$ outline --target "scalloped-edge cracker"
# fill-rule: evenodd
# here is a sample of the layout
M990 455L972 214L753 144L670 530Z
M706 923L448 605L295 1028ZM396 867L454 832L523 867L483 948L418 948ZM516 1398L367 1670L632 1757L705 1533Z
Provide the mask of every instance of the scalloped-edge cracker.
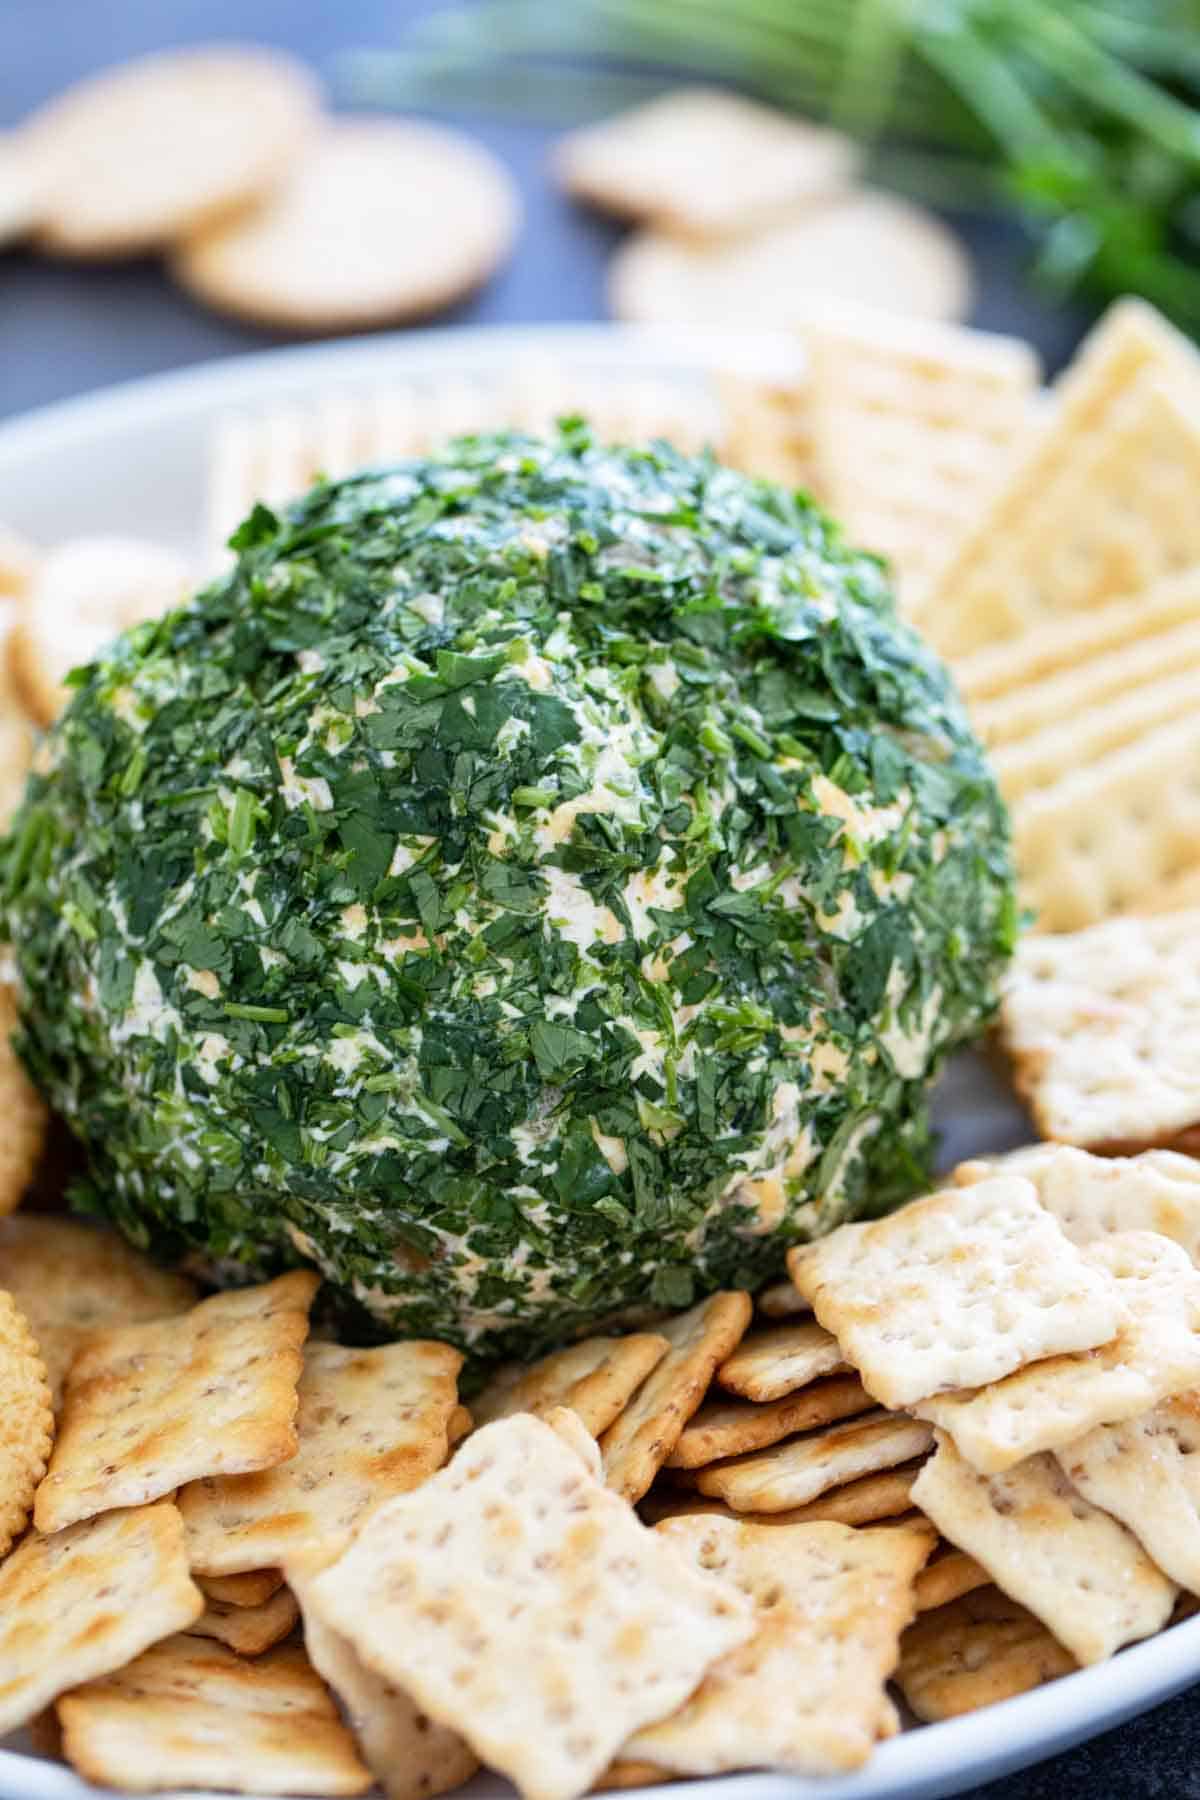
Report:
M912 1713L922 1722L931 1723L953 1718L1013 1697L1077 1670L1077 1662L1032 1613L991 1589L981 1589L953 1600L919 1617L902 1635L900 1660L894 1679ZM922 1580L938 1568L935 1562L916 1579L919 1595Z
M1169 1619L1177 1588L1149 1559L1136 1539L1115 1520L1092 1505L1072 1486L1052 1454L1033 1456L1007 1472L989 1477L974 1471L946 1436L940 1436L938 1446L913 1485L913 1499L950 1542L974 1557L1003 1591L1033 1612L1082 1665L1104 1660L1125 1644L1153 1634Z
M18 1023L18 1011L15 993L7 981L0 980L0 1116L4 1121L4 1132L0 1144L0 1215L11 1213L19 1204L35 1172L46 1138L49 1116L45 1103L31 1081L12 1044L12 1035ZM4 1278L0 1266L0 1285Z
M328 1691L299 1646L281 1645L254 1659L244 1659L224 1645L192 1636L176 1636L154 1646L125 1668L63 1696L57 1703L65 1756L92 1783L137 1792L198 1788L257 1794L340 1796L364 1793L373 1781Z
M0 1566L0 1736L18 1728L66 1690L120 1668L160 1638L189 1627L204 1610L204 1597L188 1576L182 1522L175 1507L166 1503L109 1513L50 1536L28 1535Z
M810 1503L829 1489L900 1465L925 1452L934 1440L930 1425L903 1415L876 1411L695 1473L693 1479L700 1492L723 1500L740 1513L777 1513Z
M871 1409L872 1401L855 1375L835 1376L763 1404L717 1399L706 1400L689 1422L664 1467L671 1469L691 1469L772 1445L803 1431L807 1431Z
M0 1289L0 1558L25 1528L39 1481L45 1473L52 1446L54 1421L51 1395L41 1354L25 1317L9 1292Z
M729 1357L749 1325L753 1306L748 1295L740 1292L721 1292L666 1322L662 1329L671 1347L600 1441L606 1484L630 1502L636 1502L649 1488L658 1470L672 1453L685 1426L701 1404L717 1367Z
M886 1701L885 1684L898 1658L900 1633L914 1614L913 1582L937 1539L927 1524L864 1532L836 1524L807 1524L770 1530L752 1523L697 1518L671 1520L655 1528L702 1570L717 1574L740 1589L754 1605L757 1629L753 1638L714 1665L680 1711L632 1737L623 1754L696 1776L747 1768L785 1769L809 1775L833 1775L860 1767L873 1751Z
M242 1607L257 1607L266 1603L284 1584L282 1571L275 1569L263 1569L229 1576L195 1576L197 1584L208 1598L219 1603Z
M821 1241L791 1250L788 1258L792 1278L811 1301L819 1321L837 1337L847 1361L859 1371L865 1387L883 1404L898 1408L950 1389L982 1386L1036 1359L1111 1342L1122 1321L1121 1307L1108 1276L1090 1266L1039 1201L1033 1185L1019 1177L1000 1176L972 1188L954 1188L922 1198L875 1222L842 1226Z
M478 1427L521 1411L543 1415L562 1405L571 1408L592 1435L598 1438L616 1419L634 1393L671 1348L668 1338L657 1333L638 1333L623 1337L592 1337L554 1352L530 1366L504 1365L472 1401L473 1418Z
M1055 1453L1068 1478L1090 1502L1116 1518L1134 1534L1157 1565L1180 1586L1196 1594L1200 1586L1200 1395L1192 1393L1168 1400L1141 1417L1098 1427Z
M50 1532L109 1508L146 1502L203 1476L267 1469L295 1454L297 1395L309 1308L320 1279L310 1271L293 1271L267 1284L215 1294L182 1317L101 1331L79 1352L68 1375L58 1435L47 1473L36 1494L34 1514L37 1529Z
M804 1387L820 1377L844 1370L847 1365L835 1338L813 1319L787 1322L750 1332L716 1371L716 1381L728 1391L755 1402L767 1402Z
M191 1634L211 1638L226 1645L240 1655L250 1656L260 1655L288 1636L299 1620L299 1607L293 1592L282 1586L259 1606L244 1606L210 1599L203 1614L188 1629Z
M191 1567L206 1575L236 1574L281 1564L310 1545L322 1547L330 1557L346 1545L365 1514L379 1502L417 1486L444 1463L449 1451L448 1425L456 1407L461 1353L446 1344L412 1340L371 1349L354 1349L326 1343L307 1343L298 1388L297 1453L269 1468L247 1474L209 1476L180 1488L178 1503L185 1522Z
M679 1707L713 1663L752 1635L749 1605L729 1584L697 1572L597 1479L598 1457L574 1414L565 1411L578 1452L546 1420L516 1414L472 1433L450 1464L417 1491L386 1503L371 1516L346 1554L307 1585L305 1609L346 1638L366 1665L406 1692L428 1717L459 1733L487 1765L510 1777L530 1800L566 1800L587 1790L635 1731Z
M929 1611L948 1604L988 1584L990 1580L986 1570L972 1557L952 1546L944 1546L944 1554L935 1556L920 1572L915 1581L915 1603L918 1612Z
M959 1165L953 1172L955 1181L967 1186L1001 1171L1019 1174L1033 1182L1043 1205L1053 1213L1071 1241L1083 1247L1116 1233L1145 1230L1173 1240L1200 1266L1200 1160L1168 1150L1151 1150L1129 1157L1100 1157L1082 1149L1050 1142L1027 1146L998 1158L976 1159Z

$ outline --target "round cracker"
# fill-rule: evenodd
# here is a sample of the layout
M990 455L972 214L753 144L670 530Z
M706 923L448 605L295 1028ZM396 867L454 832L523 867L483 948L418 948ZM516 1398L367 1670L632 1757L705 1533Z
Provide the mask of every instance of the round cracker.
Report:
M23 134L40 162L44 186L36 241L42 249L66 256L101 258L145 253L261 197L282 179L317 125L320 114L319 86L304 65L284 53L259 47L220 45L157 52L99 73L72 86L32 115Z
M259 323L304 331L348 330L422 316L452 303L485 281L509 252L520 217L519 199L508 172L491 154L461 134L407 119L335 123L318 140L283 188L258 208L181 244L172 261L175 275L188 290L215 307Z
M0 981L0 1118L5 1122L0 1141L0 1215L11 1213L19 1204L36 1170L45 1143L49 1117L45 1103L31 1082L12 1045L12 1035L18 1024L18 1012L15 993L7 981Z
M609 299L617 318L640 322L801 329L813 303L835 300L882 303L893 313L941 319L963 318L971 302L971 273L967 254L956 237L931 213L891 194L863 189L822 205L798 208L755 231L734 239L699 241L656 231L636 232L615 255L610 272Z
M46 1373L32 1331L10 1293L0 1290L0 1555L5 1554L24 1527L30 1512L35 1490L45 1472L53 1440L53 1415Z
M0 246L22 239L32 231L38 220L42 205L43 182L39 162L24 134L13 132L0 133Z

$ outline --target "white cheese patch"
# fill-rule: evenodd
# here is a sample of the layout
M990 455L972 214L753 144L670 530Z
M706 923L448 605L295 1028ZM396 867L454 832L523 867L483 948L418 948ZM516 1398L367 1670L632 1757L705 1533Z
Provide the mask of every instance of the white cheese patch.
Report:
M282 780L280 790L286 806L292 811L307 803L317 812L332 810L333 800L328 781L322 777L307 777L296 775L292 758L280 757L280 769Z
M134 1036L151 1036L161 1041L170 1029L182 1031L182 1020L178 1010L164 999L153 963L142 960L136 970L131 1004L119 1021L110 1028L113 1043L121 1044Z
M620 923L609 907L598 904L576 874L554 867L545 867L541 870L549 889L544 908L546 919L559 935L582 951L587 951L598 943L614 944L625 936Z

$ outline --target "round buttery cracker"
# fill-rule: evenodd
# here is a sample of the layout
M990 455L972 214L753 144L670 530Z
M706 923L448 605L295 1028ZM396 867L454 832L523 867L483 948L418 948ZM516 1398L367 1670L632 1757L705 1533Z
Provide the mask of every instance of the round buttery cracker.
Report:
M5 1554L26 1525L36 1488L45 1472L53 1440L53 1415L46 1373L36 1343L25 1318L8 1292L0 1289L0 1555Z
M282 179L318 123L320 99L316 81L301 63L278 51L252 46L220 45L153 53L80 81L33 114L23 136L39 161L42 181L37 237L40 248L62 255L99 258L142 254L262 196Z
M349 330L427 314L452 303L482 283L509 252L519 220L519 202L508 172L491 154L456 132L406 120L336 122L320 137L284 187L257 208L183 242L172 259L175 275L189 291L217 308L271 326L306 331Z
M801 329L814 303L832 300L875 301L894 313L941 319L960 319L970 307L971 279L968 257L955 236L931 213L891 194L861 189L825 204L800 207L741 237L704 241L651 230L635 233L615 255L610 271L610 302L617 317L640 322Z

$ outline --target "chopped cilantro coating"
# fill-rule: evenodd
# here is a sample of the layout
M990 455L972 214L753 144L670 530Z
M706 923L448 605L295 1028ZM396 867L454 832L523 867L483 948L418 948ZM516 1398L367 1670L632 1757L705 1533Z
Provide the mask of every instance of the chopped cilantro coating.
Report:
M803 498L670 451L602 450L571 422L552 443L510 436L466 439L428 460L316 489L279 519L260 507L237 535L238 564L185 609L129 633L80 676L7 842L8 922L24 990L23 1052L33 1075L88 1148L91 1204L150 1249L240 1279L311 1260L363 1330L446 1337L480 1353L531 1352L604 1317L684 1304L717 1285L755 1285L778 1267L787 1244L911 1193L927 1170L926 1082L949 1049L976 1035L989 1017L1016 922L1004 809L946 674L895 612L884 573Z

